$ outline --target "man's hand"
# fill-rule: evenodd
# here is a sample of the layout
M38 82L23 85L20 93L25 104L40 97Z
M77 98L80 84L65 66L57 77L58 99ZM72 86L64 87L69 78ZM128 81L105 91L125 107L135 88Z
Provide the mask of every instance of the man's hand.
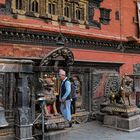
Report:
M64 103L65 101L65 99L61 99L61 102Z

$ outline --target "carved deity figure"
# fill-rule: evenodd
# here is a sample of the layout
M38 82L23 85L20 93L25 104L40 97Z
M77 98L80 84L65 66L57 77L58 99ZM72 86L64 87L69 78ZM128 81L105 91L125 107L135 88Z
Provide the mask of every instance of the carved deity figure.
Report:
M74 83L76 87L75 91L76 89L76 98L77 96L76 104L76 108L81 108L82 104L82 98L80 88L81 88L81 84L79 80L78 76L73 76Z
M39 78L40 83L41 81L42 87L42 94L44 95L45 101L45 107L44 105L45 115L46 117L50 117L54 115L58 115L58 113L56 107L56 94L57 94L54 89L55 87L54 88L55 84L55 77L50 75L44 75L43 78ZM53 114L51 114L48 110L48 106L49 106L51 105L53 109Z

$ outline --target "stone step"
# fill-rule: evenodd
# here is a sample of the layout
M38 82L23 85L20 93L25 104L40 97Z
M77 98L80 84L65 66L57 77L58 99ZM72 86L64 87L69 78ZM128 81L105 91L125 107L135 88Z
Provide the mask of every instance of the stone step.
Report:
M49 130L55 130L67 128L69 127L69 125L68 121L65 120L62 115L58 115L60 116L54 116L49 118L45 118L45 127L46 131ZM88 118L89 112L85 111L81 112L83 111L79 112L78 112L72 115L72 119L73 123L82 123L87 122ZM36 123L35 125L40 127L38 128L41 129L42 123L42 119L40 118Z
M138 130L140 130L140 115L136 115L128 118L123 118L119 116L111 115L106 115L104 116L104 120L103 122L104 126L105 126L113 128L124 131L130 132Z

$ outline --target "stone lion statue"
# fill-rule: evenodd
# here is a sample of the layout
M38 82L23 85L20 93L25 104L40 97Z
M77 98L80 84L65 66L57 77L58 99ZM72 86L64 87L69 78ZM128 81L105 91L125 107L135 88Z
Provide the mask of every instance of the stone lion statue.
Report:
M114 93L112 89L110 88L111 89L110 92L109 99L110 97L110 103L120 103L126 105L126 103L125 98L127 97L129 105L131 105L131 95L133 92L133 79L129 76L125 74L122 78L121 81L120 89L118 93Z
M55 89L55 77L50 75L46 75L46 74L42 77L44 78L39 78L40 83L41 81L42 87L41 94L43 94L45 99L45 107L44 105L45 115L46 117L50 117L54 115L58 115L58 113L56 107L56 93L54 89ZM53 114L51 114L48 110L48 106L51 105L53 109Z

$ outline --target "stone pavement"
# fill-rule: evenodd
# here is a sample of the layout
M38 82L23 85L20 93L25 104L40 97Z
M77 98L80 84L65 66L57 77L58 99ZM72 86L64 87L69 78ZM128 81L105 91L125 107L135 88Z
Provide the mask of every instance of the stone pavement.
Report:
M133 132L129 132L119 131L115 129L108 128L103 126L102 125L100 122L96 121L92 121L81 125L74 125L73 128L69 128L65 130L60 131L52 132L51 137L45 137L45 140L140 140L140 130ZM13 137L9 137L8 139L3 137L0 137L0 140L15 140L15 138ZM38 139L41 140L41 139L42 138Z
M140 140L140 130L133 132L127 132L121 131L114 129L109 128L102 126L102 124L100 122L96 121L91 121L93 122L89 122L78 126L77 125L72 128L69 135L67 140Z

